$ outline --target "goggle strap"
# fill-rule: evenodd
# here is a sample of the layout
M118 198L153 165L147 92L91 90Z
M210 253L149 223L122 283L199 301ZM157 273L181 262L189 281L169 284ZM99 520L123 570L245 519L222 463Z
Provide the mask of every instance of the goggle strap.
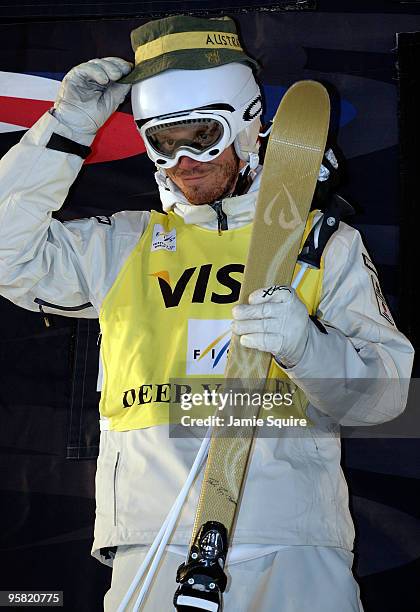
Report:
M180 119L179 121L166 123L160 123L147 129L146 132L149 135L157 132L163 129L169 129L173 127L179 126L190 125L204 123L208 123L216 120L209 118L202 117L204 118L186 119Z
M182 113L190 113L198 111L215 110L233 112L231 113L235 112L235 108L229 104L223 103L217 103L208 105L197 108L183 110L178 112ZM140 130L144 124L154 119L159 120L169 119L177 117L177 113L171 113L155 117L151 117L144 119L136 119L135 122Z

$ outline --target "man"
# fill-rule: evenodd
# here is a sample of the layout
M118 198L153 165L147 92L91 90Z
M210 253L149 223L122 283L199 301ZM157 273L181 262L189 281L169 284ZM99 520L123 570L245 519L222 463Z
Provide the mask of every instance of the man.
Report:
M232 19L203 19L178 16L151 22L132 32L135 67L117 57L93 60L74 68L65 78L53 109L39 120L1 161L0 252L0 293L24 308L80 317L99 317L102 333L101 356L104 373L101 402L101 443L97 477L97 512L93 554L113 567L113 581L104 603L107 611L116 610L188 474L201 441L193 437L175 438L168 436L168 404L171 394L170 379L207 374L215 364L210 352L199 361L192 348L193 340L226 335L243 273L261 173L258 157L261 99L252 71L254 61L243 52ZM273 354L271 377L283 371L304 391L310 402L307 413L314 424L306 436L258 439L253 452L228 567L231 578L225 597L226 611L353 612L362 610L356 584L351 573L353 532L337 437L320 434L339 423L351 425L379 423L396 417L404 408L407 394L397 381L410 376L413 350L406 338L396 329L384 303L378 301L376 275L357 232L342 222L325 247L320 270L309 270L296 291L284 287L267 297L262 289L251 296L249 304L235 308L233 331L241 336L241 343ZM133 115L154 164L164 212L120 212L106 225L93 218L61 224L50 213L60 208L98 130L127 95L132 82ZM145 605L146 611L171 610L176 571L190 538L201 479L192 488ZM372 379L372 384L359 402L338 379ZM396 391L385 404L377 399L389 380ZM318 211L310 215L306 234L323 216ZM223 372L225 352L215 373Z

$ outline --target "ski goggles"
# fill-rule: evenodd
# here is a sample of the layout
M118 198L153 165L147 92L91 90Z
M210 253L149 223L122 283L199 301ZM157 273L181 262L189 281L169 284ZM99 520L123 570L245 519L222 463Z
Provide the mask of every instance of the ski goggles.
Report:
M145 122L136 121L138 127L149 156L155 164L163 168L171 168L177 164L181 156L186 156L201 162L205 162L215 158L230 144L232 131L228 121L222 114L206 113L194 111L187 113L181 113L171 117L159 117Z

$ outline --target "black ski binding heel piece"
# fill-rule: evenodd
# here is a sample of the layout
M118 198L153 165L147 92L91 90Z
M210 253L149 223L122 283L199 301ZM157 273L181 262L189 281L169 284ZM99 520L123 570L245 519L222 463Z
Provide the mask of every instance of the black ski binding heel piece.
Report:
M200 529L189 552L187 561L178 568L176 580L180 585L174 596L174 606L178 612L198 612L204 610L212 612L222 612L222 594L226 588L227 578L223 570L227 553L227 530L220 522L208 521Z

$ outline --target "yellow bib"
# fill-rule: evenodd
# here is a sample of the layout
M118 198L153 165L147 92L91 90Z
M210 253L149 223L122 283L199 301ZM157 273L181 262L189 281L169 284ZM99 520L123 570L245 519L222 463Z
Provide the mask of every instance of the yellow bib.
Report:
M223 377L230 336L231 309L238 299L248 250L252 224L219 233L193 225L186 225L180 217L172 212L165 214L152 211L147 229L126 261L103 303L99 317L102 334L101 354L104 371L104 381L100 405L101 416L108 418L109 429L121 431L145 428L169 422L169 403L180 390L175 388L170 379L179 379ZM319 270L307 270L298 289L299 296L306 305L310 314L315 314L320 300L323 271ZM273 378L284 378L285 374L273 359L269 376ZM312 225L312 212L304 234L304 241ZM295 274L301 269L297 263Z

